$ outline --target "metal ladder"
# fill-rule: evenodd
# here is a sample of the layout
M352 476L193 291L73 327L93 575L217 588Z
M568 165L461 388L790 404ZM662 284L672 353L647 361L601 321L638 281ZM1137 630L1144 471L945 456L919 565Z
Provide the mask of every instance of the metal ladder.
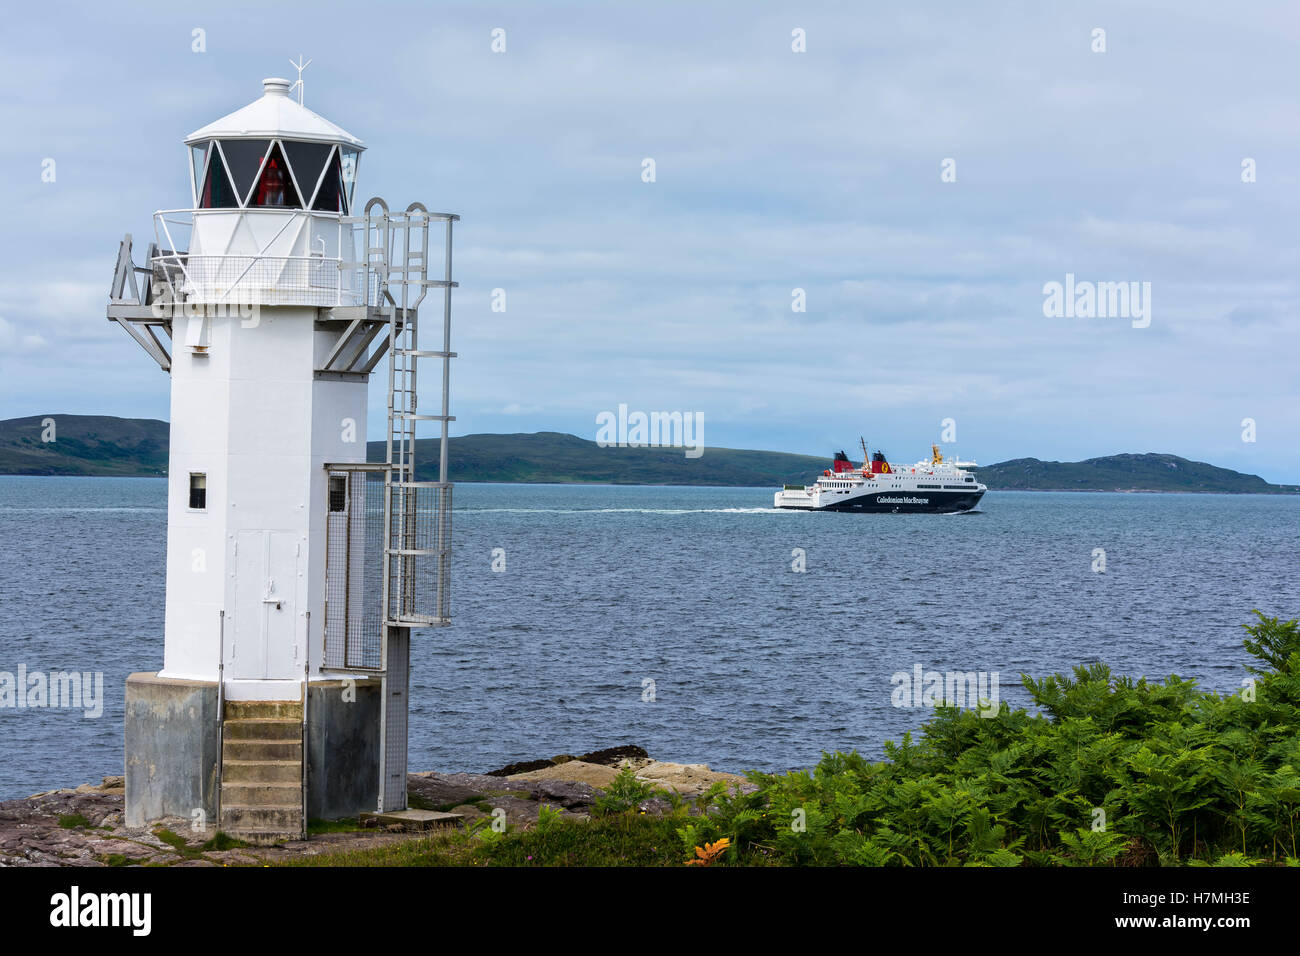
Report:
M378 278L377 305L387 312L389 373L386 462L384 474L383 634L381 671L384 684L381 718L380 811L405 808L410 629L449 624L450 501L451 487L447 474L449 411L450 333L452 246L452 223L460 217L450 214L430 214L422 204L413 203L402 213L393 214L377 196L365 208L367 274L373 271ZM436 482L418 482L415 470L417 425L424 420L441 422L439 476ZM418 309L430 288L443 288L443 349L434 351L418 347ZM421 414L418 407L418 365L421 358L442 359L442 413ZM432 221L445 222L445 277L437 281L428 279L429 227ZM420 610L419 587L420 558L433 559L436 591L432 609Z

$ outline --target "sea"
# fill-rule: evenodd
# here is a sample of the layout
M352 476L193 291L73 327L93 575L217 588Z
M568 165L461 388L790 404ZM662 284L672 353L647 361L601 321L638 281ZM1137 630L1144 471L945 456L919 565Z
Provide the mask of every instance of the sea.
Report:
M978 675L1012 706L1032 706L1020 681L1102 661L1118 674L1159 680L1175 673L1220 693L1240 692L1250 660L1241 643L1253 609L1288 618L1300 617L1300 496L989 492L975 513L955 515L869 515L775 511L770 488L459 484L454 488L452 626L415 632L412 643L410 769L482 772L514 762L637 743L658 759L707 764L716 769L782 771L813 766L824 751L853 750L879 760L886 741L920 733L930 712L920 686L934 674ZM123 691L127 674L162 667L166 522L165 478L0 477L0 673L75 671L103 674L102 714L87 716L83 709L0 707L0 800L123 773Z

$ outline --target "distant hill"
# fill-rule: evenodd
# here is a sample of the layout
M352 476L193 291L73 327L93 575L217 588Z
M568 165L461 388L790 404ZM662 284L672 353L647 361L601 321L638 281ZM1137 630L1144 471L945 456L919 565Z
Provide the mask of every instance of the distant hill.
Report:
M682 448L602 448L593 441L558 432L508 434L475 434L449 440L449 470L453 481L552 483L585 482L589 483L751 486L770 486L807 481L827 467L828 458L772 452L707 447L700 458L686 458ZM417 477L426 480L437 478L438 444L436 439L420 439L416 448ZM370 442L367 455L371 461L384 460L385 442Z
M827 459L776 452L707 448L702 458L686 458L682 448L601 448L594 442L554 431L528 434L482 434L452 438L449 444L449 466L454 481L468 481L765 486L808 480L827 466ZM169 425L163 421L53 414L0 421L0 474L133 476L166 475ZM427 480L437 477L438 449L435 439L420 439L416 447L417 477ZM366 451L371 461L384 460L385 442L370 442ZM48 417L55 421L54 442L44 442L42 421Z
M138 476L167 474L169 425L163 421L94 416L52 414L0 421L0 474ZM41 423L48 418L54 421L53 441L43 441L46 428Z
M1167 454L1138 454L1126 453L1074 462L1041 461L1035 458L1017 459L972 469L990 489L1053 491L1134 491L1244 493L1300 493L1300 487L1273 485L1258 477Z
M593 441L558 432L481 434L452 438L449 443L449 468L453 482L594 483L771 487L809 481L828 466L830 457L708 447L701 458L687 458L681 448L601 448ZM0 421L0 474L136 476L167 474L168 424L162 421L58 414ZM1235 493L1300 493L1300 487L1272 485L1261 478L1166 454L1121 454L1072 463L1018 459L975 469L981 480L996 490L1160 491ZM436 439L423 439L416 443L417 478L436 479L438 456ZM42 419L55 419L55 442L42 442ZM368 457L373 461L384 459L384 442L369 442Z

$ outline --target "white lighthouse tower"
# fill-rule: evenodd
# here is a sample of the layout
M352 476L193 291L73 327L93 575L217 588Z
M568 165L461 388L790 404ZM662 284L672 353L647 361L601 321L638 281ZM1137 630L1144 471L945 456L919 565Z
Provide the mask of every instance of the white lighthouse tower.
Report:
M362 141L303 106L286 79L264 79L261 98L187 136L192 208L154 213L155 239L141 268L132 263L130 234L120 249L107 317L123 326L171 377L166 604L163 669L128 678L125 736L127 824L180 815L254 838L301 833L309 820L406 807L407 679L411 630L447 624L451 486L447 476L452 228L456 215L430 213L418 202L396 213L377 197L358 209L354 193ZM381 361L388 363L388 423L383 461L367 463L367 382ZM436 480L416 479L416 427L421 421L441 423ZM434 346L419 342L420 308L430 290L441 291L441 335ZM441 409L426 415L417 407L417 369L441 372ZM440 257L443 275L430 280L427 266Z

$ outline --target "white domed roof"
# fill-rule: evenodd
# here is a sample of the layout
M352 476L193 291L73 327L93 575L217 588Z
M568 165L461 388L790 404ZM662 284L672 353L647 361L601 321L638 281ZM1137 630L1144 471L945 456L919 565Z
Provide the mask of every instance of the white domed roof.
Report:
M256 137L264 138L277 137L295 140L346 144L357 149L365 149L362 141L300 104L289 95L290 81L279 78L268 78L263 81L264 95L252 103L190 134L185 140L186 145L215 138Z

